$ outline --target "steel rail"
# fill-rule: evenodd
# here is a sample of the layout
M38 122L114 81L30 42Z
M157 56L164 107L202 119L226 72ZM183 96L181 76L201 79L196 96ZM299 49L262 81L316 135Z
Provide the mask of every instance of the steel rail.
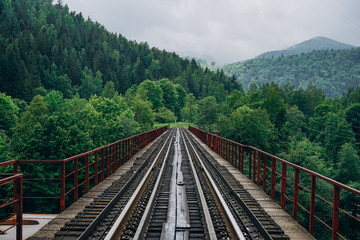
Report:
M221 172L217 172L217 175L221 178L222 182L226 185L232 195L237 201L243 209L247 215L255 225L258 229L259 231L265 239L269 240L273 239L270 235L266 230L265 228L257 218L255 215L247 205L241 198L241 197L231 186L225 178ZM208 163L215 169L216 167L210 162Z
M157 193L158 193L160 185L161 177L165 168L166 160L170 151L170 144L169 147L165 156L165 160L162 164L159 175L156 182L150 198L147 205L140 222L136 231L133 239L139 239L143 238L143 235L145 230L145 226L148 222L150 216L150 212L155 202Z
M201 206L203 210L205 220L210 240L216 240L216 233L214 227L214 226L211 220L211 216L209 210L201 185L198 175L196 174L196 170L188 148L185 141L183 139L184 143L186 152L188 156L195 183L198 191L200 200ZM182 138L185 139L183 132L182 130L180 134L184 137Z
M111 209L113 207L123 194L123 193L127 188L134 180L135 179L137 174L134 174L126 183L123 187L113 198L101 212L95 219L85 230L78 238L78 240L81 240L88 239L92 233L100 223L104 217ZM166 145L167 144L164 144L155 159L157 159L161 154ZM155 160L149 169L146 176L151 172L156 160ZM144 167L145 161L144 163L138 170L138 172L142 170ZM132 199L130 199L124 209L125 210L131 200ZM171 133L166 140L165 142L166 142L170 139ZM144 177L143 181L146 178ZM140 182L143 183L143 182L144 181Z
M184 136L188 139L189 148L190 147L195 156L199 162L206 175L220 202L230 222L235 233L237 238L241 240L246 240L245 236L244 235L236 221L235 218L232 213L221 193L216 184L209 171L203 162L192 144L189 139L188 136Z
M153 169L160 158L166 147L167 145L168 147L165 157L165 160L170 150L171 145L170 144L171 140L173 136L173 133L169 135L170 136L166 139L165 143L161 149L150 167L135 191L132 196L127 203L119 216L109 231L105 238L105 240L115 239L116 238L117 230L118 230L120 226L122 226L126 216L132 208L132 207L136 202L135 200L141 192L141 189L145 186L143 186L146 181L147 183L148 178L151 176L151 172L153 172ZM159 176L161 176L160 173Z

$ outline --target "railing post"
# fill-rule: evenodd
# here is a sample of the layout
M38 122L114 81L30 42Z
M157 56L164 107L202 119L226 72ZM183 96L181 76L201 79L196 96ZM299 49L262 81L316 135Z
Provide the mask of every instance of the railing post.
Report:
M298 218L298 201L299 183L299 169L295 168L294 179L294 189L293 206L293 217L297 222Z
M98 151L95 151L94 154L94 185L96 186L98 183Z
M238 156L239 160L238 167L239 171L243 172L241 171L242 167L242 163L243 165L242 160L243 153L243 149L239 144L239 158Z
M19 164L18 161L15 161L14 165L13 166L13 171L14 173L18 173L19 168ZM18 191L18 186L14 180L13 187L13 193L14 197L17 195ZM13 211L16 212L16 207L14 204L13 209Z
M270 158L272 159L272 164L271 181L271 198L274 199L275 199L275 195L276 179L276 160L274 158Z
M118 142L117 147L117 152L116 157L117 155L118 168L122 167L121 166L121 142Z
M113 174L116 170L116 163L115 152L115 148L114 144L111 144L110 147L110 153L111 157L110 158L112 167L111 170L112 168L112 172Z
M230 159L229 156L229 141L225 140L226 144L226 160L228 163Z
M115 156L116 168L117 170L120 166L119 151L119 143L116 143L115 146Z
M86 154L85 159L85 192L86 194L89 190L89 154Z
M125 142L125 158L124 159L126 163L128 159L128 140L125 140L124 144Z
M257 185L260 186L260 176L261 160L261 154L262 153L258 152L258 156L257 167Z
M111 164L111 159L109 157L109 151L110 153L109 148L109 146L106 147L106 153L105 151L106 155L106 164L107 168L106 166L107 172L106 177L109 177L110 176Z
M119 144L119 149L120 147L119 151L120 159L120 166L124 165L123 164L123 155L122 151L123 149L122 144L123 146L123 142L122 140Z
M340 188L337 186L333 185L334 189L333 196L333 210L332 229L332 240L337 240L338 238L338 233L337 233L339 229L339 214L340 196Z
M267 171L267 157L265 154L264 159L263 174L263 189L264 193L266 190L266 186L268 185L266 185L267 181L266 183Z
M252 177L252 163L251 165L252 161L252 149L250 149L249 154L249 178L251 181Z
M23 207L22 182L22 175L21 177L16 179L14 184L18 186L16 187L17 191L14 197L17 201L15 205L16 211L16 226L17 224L16 231L16 238L17 240L21 240L22 238L22 213Z
M104 165L104 155L103 151L104 153L104 148L101 149L100 157L101 165L100 163L101 167L101 181L105 180L104 179L104 170L105 172Z
M230 143L232 144L232 155L231 153L232 157L232 166L235 166L236 162L235 160L234 162L235 158L234 160L235 152L235 144L234 143Z
M61 164L60 182L60 212L63 212L65 209L65 190L66 192L65 185L66 185L65 182L65 162L64 160Z
M215 153L216 151L216 136L214 135L212 139L212 149Z
M78 159L77 157L74 161L74 201L75 203L78 199Z
M236 144L235 147L235 168L238 168L239 166L239 154L240 148L239 144Z
M245 155L244 157L245 153L244 155L244 149L245 148L241 147L241 172L244 173L244 159Z
M254 149L253 161L252 159L253 169L253 182L256 183L256 153L257 153ZM259 152L258 153L259 155Z
M316 181L316 177L313 175L311 175L311 190L310 205L310 209L309 226L309 231L313 236L314 232L314 226L315 204L315 195Z
M18 173L19 168L19 164L18 161L16 161L13 166L14 167L13 170L14 173Z
M224 154L224 139L221 139L221 157L225 159Z
M281 183L281 206L284 210L286 207L286 183L287 171L287 167L286 163L283 162L282 164L282 168Z
M130 145L130 153L128 161L129 160L130 160L132 156L133 152L133 138L131 138L129 139Z

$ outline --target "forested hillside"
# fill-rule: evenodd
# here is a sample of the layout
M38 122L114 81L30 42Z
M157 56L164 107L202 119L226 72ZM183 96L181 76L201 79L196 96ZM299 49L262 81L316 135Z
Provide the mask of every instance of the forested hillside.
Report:
M113 82L115 89L118 93L123 94L134 84L139 84L146 79L153 80L168 78L174 83L178 83L198 98L214 95L214 91L224 96L230 91L240 87L232 78L226 77L222 72L212 73L208 71L204 71L193 61L184 60L175 54L149 47L146 43L138 43L128 40L122 36L109 32L99 23L84 19L81 13L70 12L67 6L63 6L59 3L54 5L51 0L0 0L0 91L13 97L30 101L35 95L51 90L58 90L62 92L65 98L71 98L78 92L81 97L89 98L92 94L100 95L103 88L107 82Z
M254 59L227 65L222 68L228 74L236 76L238 80L242 83L245 89L248 90L252 83L259 85L273 82L282 86L287 84L294 85L296 89L301 88L306 89L309 85L314 85L323 90L326 96L331 97L339 97L350 87L357 87L360 83L360 48L346 50L322 50L309 53L284 57L259 59Z
M196 62L182 59L178 55L154 48L150 48L147 44L128 40L122 36L109 32L99 23L84 19L81 14L69 11L68 7L50 0L0 0L0 157L0 161L16 158L49 159L58 159L80 153L139 132L152 129L155 122L168 122L182 119L182 112L188 92L197 99L215 95L217 102L223 102L228 94L235 89L242 90L241 86L234 78L228 77L221 71L214 73L206 69L202 69Z

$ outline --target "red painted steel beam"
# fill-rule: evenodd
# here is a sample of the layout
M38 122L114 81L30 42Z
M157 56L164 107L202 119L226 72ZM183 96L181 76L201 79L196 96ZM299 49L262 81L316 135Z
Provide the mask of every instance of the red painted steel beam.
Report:
M316 180L315 176L311 176L311 186L310 203L310 208L309 225L309 231L313 236L314 232L314 228L315 212L315 199L316 195L315 194L316 184Z
M63 212L65 209L65 188L66 184L65 177L65 171L66 171L65 167L65 163L64 161L61 165L60 182L60 212Z
M299 169L295 169L294 178L294 188L293 205L293 218L296 220L298 220L298 201L299 183Z
M276 179L276 160L272 158L272 162L271 179L271 195L270 195L272 199L275 199L275 195Z
M340 188L336 186L334 186L333 195L333 208L332 227L332 240L336 240L338 239L339 223L339 214L340 196Z
M287 170L287 165L284 163L282 163L282 167L281 184L281 206L285 211L286 205L286 186Z

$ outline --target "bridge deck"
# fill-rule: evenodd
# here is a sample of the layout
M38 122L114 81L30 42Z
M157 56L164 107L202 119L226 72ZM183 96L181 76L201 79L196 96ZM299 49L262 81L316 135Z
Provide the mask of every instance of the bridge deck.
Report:
M225 166L244 187L259 203L264 209L266 211L291 239L316 239L302 227L276 203L248 178L214 152L204 144L195 136L195 138L209 154L213 156L221 165ZM29 239L31 240L50 239L54 239L55 233L61 229L64 225L72 219L80 212L84 209L86 205L98 196L116 180L132 167L135 159L143 154L156 140L138 153L114 173L96 186L83 196L76 202L42 228Z
M255 199L257 200L260 205L269 215L282 229L285 233L290 239L299 240L316 239L299 224L287 213L272 199L250 179L216 153L213 151L193 134L192 134L195 138L208 153L212 156L222 165L226 167L229 171L243 186L251 195Z
M75 216L79 213L91 202L97 197L106 189L111 186L113 182L117 180L133 166L134 160L143 154L150 146L156 142L157 138L153 142L149 144L141 150L122 166L114 173L105 179L87 193L82 196L78 201L74 203L63 212L56 217L43 227L41 229L28 239L31 240L49 240L55 238L55 233L65 226L65 223L75 218Z

